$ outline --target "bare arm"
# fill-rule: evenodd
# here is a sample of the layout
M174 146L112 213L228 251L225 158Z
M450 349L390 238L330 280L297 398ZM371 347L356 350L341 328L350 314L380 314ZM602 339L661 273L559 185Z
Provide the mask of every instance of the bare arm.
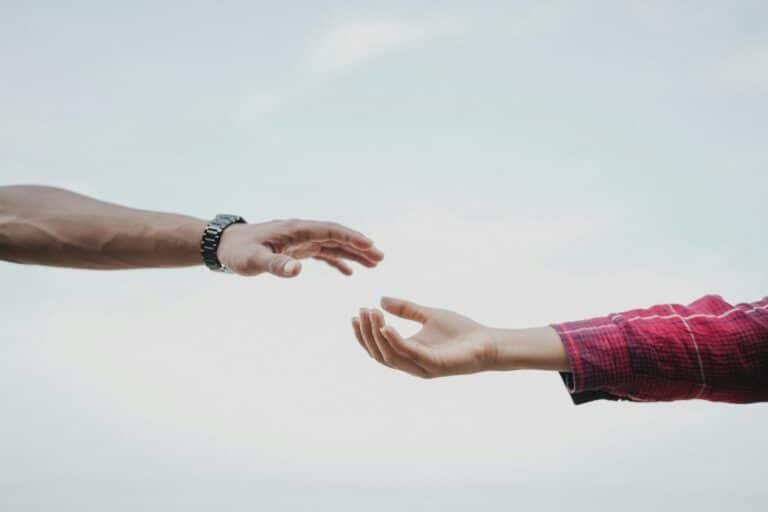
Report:
M524 329L499 329L486 326L451 311L423 306L404 300L383 297L381 305L384 310L394 315L421 323L423 328L412 337L405 339L392 327L385 324L383 313L376 309L360 311L360 315L352 320L354 332L361 346L375 359L383 364L425 378L498 370L538 369L543 370L569 371L569 364L565 351L558 335L551 327L543 327Z
M61 189L41 186L0 186L0 259L20 263L96 269L119 269L202 265L199 242L207 221L185 215L139 210L101 201ZM334 223L291 220L231 226L224 232L218 253L219 259L236 273L250 275L268 272L284 277L292 277L300 273L299 259L312 258L325 261L345 274L351 273L347 259L373 268L383 256L364 235Z
M37 186L0 187L0 258L18 263L101 269L120 269L146 267L170 267L200 264L199 239L206 223L202 220L180 215L138 210L100 201L62 189Z

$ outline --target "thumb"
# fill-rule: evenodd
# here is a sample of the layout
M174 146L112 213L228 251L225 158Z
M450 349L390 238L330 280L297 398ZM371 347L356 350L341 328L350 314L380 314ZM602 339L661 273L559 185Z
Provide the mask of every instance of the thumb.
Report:
M383 297L381 300L381 305L384 310L396 316L407 319L423 323L427 321L430 310L430 308L406 300L389 297Z
M250 263L261 271L265 271L280 277L288 278L297 276L301 270L301 262L283 254L274 253L266 248L260 247L255 252L250 259Z
M297 276L301 270L301 263L297 260L283 254L274 254L269 258L267 269L270 273L280 277L288 278Z

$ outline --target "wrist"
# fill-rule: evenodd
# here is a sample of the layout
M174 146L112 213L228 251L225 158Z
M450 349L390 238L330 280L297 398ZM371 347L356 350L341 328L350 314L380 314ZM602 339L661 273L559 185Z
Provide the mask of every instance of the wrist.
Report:
M488 328L488 335L494 356L490 363L489 370L504 371L523 369L522 364L522 352L521 345L526 342L517 331L512 329L492 328Z
M490 335L496 356L493 370L508 370L531 369L559 371L569 371L569 365L563 345L557 333L551 327L538 327L540 328L517 329L490 329Z
M200 239L206 225L205 221L191 217L163 214L158 214L153 228L156 232L158 243L156 247L159 252L162 260L160 266L190 266L202 264L200 253Z
M247 222L241 217L236 215L226 214L218 214L215 218L208 223L205 228L200 243L200 254L205 264L210 270L222 272L233 272L221 259L220 250L225 240L224 237L233 229L237 229L237 224L244 224Z

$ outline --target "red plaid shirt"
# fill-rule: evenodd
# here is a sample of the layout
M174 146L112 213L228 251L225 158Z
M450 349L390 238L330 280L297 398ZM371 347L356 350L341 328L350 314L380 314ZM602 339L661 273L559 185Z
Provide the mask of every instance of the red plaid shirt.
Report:
M564 345L572 372L562 375L576 405L597 399L625 399L637 401L664 401L694 399L739 403L768 401L768 297L757 302L732 305L715 295L708 295L687 306L669 304L634 310L599 318L553 325Z

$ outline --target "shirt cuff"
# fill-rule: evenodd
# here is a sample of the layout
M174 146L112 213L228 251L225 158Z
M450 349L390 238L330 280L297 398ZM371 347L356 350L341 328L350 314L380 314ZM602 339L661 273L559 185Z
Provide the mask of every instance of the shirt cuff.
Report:
M574 404L579 405L598 400L609 400L613 401L622 400L626 400L626 398L606 392L600 391L587 391L575 392L571 391L573 384L573 375L570 373L561 372L560 375L567 389Z
M564 347L571 370L567 373L561 373L561 377L575 405L598 400L622 400L631 398L620 393L619 389L631 376L631 369L627 347L619 327L610 318L603 317L592 319L550 325L558 334Z

